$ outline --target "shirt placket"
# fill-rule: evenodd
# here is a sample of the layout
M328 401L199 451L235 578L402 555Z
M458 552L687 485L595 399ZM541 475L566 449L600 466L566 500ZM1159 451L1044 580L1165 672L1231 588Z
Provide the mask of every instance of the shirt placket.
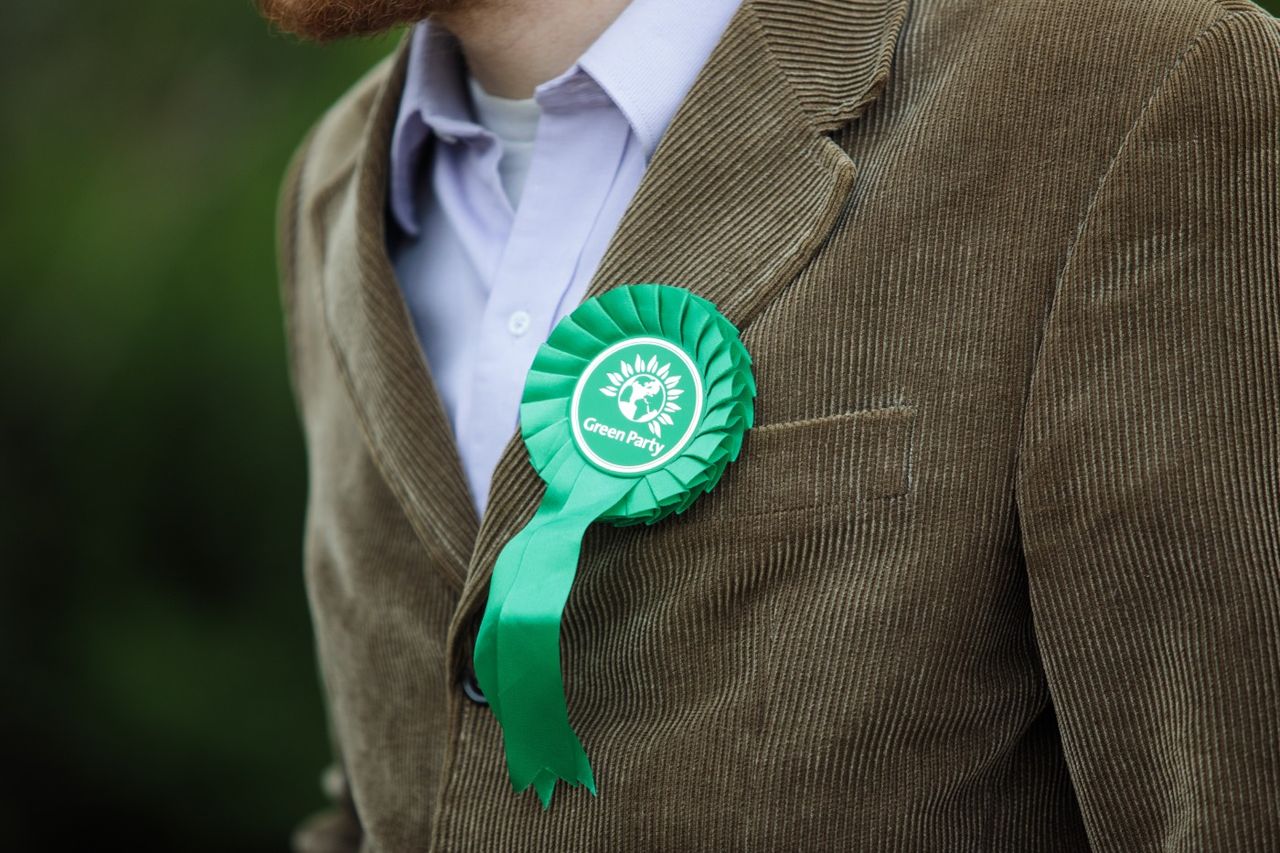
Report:
M460 424L468 443L478 454L476 469L485 481L472 484L480 503L487 503L489 479L503 449L518 427L518 408L525 376L537 350L550 332L557 309L574 278L584 245L609 192L630 130L625 119L588 80L575 76L540 100L543 110L520 203L491 282L489 296L480 325L469 391ZM490 182L501 193L495 162Z

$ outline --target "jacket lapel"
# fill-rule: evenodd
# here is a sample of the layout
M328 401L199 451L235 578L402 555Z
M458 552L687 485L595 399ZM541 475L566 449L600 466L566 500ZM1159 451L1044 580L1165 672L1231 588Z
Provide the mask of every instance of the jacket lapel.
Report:
M325 255L323 289L325 320L333 350L373 457L426 549L432 564L440 566L448 582L461 589L476 535L477 521L447 414L424 359L385 246L385 212L390 140L405 76L408 40L403 40L391 61L390 71L374 92L372 107L354 163L318 194L311 218Z
M839 219L850 197L857 167L828 134L860 115L883 89L908 0L744 0L664 135L589 287L587 298L624 283L657 282L682 286L709 299L742 330L800 272ZM517 435L508 443L495 471L489 502L467 570L466 583L450 634L453 643L479 618L492 566L502 546L531 517L544 491ZM459 642L452 651L458 663L470 650Z

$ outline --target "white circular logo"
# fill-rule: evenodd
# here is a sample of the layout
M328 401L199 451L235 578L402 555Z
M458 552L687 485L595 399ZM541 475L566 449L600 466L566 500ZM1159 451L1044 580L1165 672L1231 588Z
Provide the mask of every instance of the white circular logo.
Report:
M682 451L694 434L704 406L702 376L688 354L676 344L661 338L640 335L615 343L597 355L580 375L571 400L570 419L575 444L587 459L600 468L614 473L639 474L662 466Z

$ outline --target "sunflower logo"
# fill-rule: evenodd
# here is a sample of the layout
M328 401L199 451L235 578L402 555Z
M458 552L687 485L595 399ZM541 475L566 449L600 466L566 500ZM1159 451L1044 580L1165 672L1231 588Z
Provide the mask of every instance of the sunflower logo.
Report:
M634 423L647 424L655 437L661 437L661 426L675 424L669 413L680 411L680 407L676 402L683 392L679 385L680 376L670 373L670 362L659 365L657 356L652 356L647 362L638 354L630 364L625 360L619 361L619 372L607 372L609 383L599 389L602 394L615 398L620 413Z

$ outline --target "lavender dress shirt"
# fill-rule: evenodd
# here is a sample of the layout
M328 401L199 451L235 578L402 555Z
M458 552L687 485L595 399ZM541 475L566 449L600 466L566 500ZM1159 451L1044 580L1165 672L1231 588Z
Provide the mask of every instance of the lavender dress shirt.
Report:
M477 514L483 515L493 471L504 447L518 429L518 409L525 376L537 350L557 321L578 305L663 133L739 4L739 0L634 0L569 69L536 87L533 98L540 109L529 167L514 210L500 178L502 139L476 121L468 90L465 64L453 35L428 21L418 24L411 37L408 73L392 141L389 196L393 228L390 242L393 262L430 369L449 416Z

